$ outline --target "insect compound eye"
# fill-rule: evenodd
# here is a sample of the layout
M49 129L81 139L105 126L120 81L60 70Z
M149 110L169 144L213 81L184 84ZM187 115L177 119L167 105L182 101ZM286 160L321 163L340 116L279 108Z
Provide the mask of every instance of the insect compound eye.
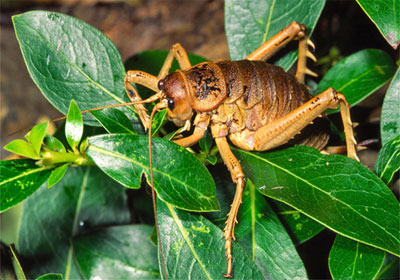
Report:
M158 85L157 85L159 90L164 90L165 85L164 80L159 80Z
M171 111L175 108L175 104L173 99L168 99L168 107Z

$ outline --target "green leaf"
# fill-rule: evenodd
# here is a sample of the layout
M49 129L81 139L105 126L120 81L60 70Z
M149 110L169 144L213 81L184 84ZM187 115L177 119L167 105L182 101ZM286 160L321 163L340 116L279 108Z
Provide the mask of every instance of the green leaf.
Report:
M153 227L146 225L130 225L126 226L118 226L110 227L98 230L86 235L74 238L73 245L75 256L80 269L85 279L158 279L160 278L157 256L157 248L151 243L150 238Z
M248 152L234 149L235 153L240 161L246 175L253 180L258 189L262 194L283 202L289 205L334 231L346 237L384 250L400 256L400 238L398 231L400 224L400 206L397 200L384 183L374 174L361 164L347 157L336 155L324 155L314 148L303 146L297 146L282 151L267 153Z
M394 174L400 169L400 135L393 139L389 142L385 144L379 152L378 157L375 164L374 171L386 184L390 183L392 179Z
M20 263L14 249L14 245L13 244L8 248L10 249L12 262L15 274L18 280L25 280L27 279Z
M66 172L70 163L66 163L56 168L51 172L48 182L48 188L50 188L60 181L62 179Z
M263 0L227 0L225 3L225 25L226 33L230 55L232 60L238 60L243 59L269 39L274 35L294 21L304 24L307 28L310 35L315 26L325 4L325 0L298 0L295 4L291 1ZM288 70L297 58L297 51L292 51L279 60L276 64ZM293 44L296 48L299 44Z
M65 135L68 143L74 151L77 147L82 137L83 133L83 122L81 113L78 106L74 100L71 100L70 106L69 108L65 126Z
M396 50L400 43L400 6L400 0L378 0L374 1L362 0L356 0L361 7L371 20L372 20L388 43Z
M397 279L399 274L400 264L400 259L397 257L390 254L386 254L384 262L382 267L380 271L376 277L376 279Z
M44 141L44 142L48 149L59 152L66 152L66 150L62 142L53 136L49 135L46 135Z
M38 157L40 154L41 146L46 133L46 129L48 125L48 122L44 122L46 123L39 124L33 127L30 133L29 140L33 147L35 153Z
M155 136L158 132L163 126L167 121L167 110L165 109L156 113L154 117L153 116L152 127L152 136Z
M207 130L206 130L202 138L199 142L199 145L202 150L207 152L210 151L211 148L213 144L213 139L211 133Z
M113 108L107 108L100 111L92 111L90 112L101 124L109 133L125 133L136 134L131 122L125 114L121 111L117 109Z
M242 197L242 204L239 211L238 218L239 223L235 229L235 235L238 241L246 250L251 257L256 263L266 279L307 279L307 274L302 261L297 253L295 247L285 229L262 195L256 189L253 183L247 179L247 185Z
M168 273L168 279L224 279L222 274L226 272L227 267L225 253L225 242L223 238L223 232L209 221L199 214L191 213L176 209L171 205L158 200L157 203L157 211L163 255L164 255L166 268ZM234 279L263 279L262 275L255 264L247 253L234 241L232 245L233 259ZM159 269L164 273L162 264Z
M314 95L323 91L332 86L335 90L344 94L347 100L351 105L355 105L363 100L382 86L392 78L395 70L395 66L391 57L386 53L380 50L372 49L366 49L353 54L338 62L335 66L330 69L320 82ZM334 110L327 110L328 113L338 112L339 108Z
M220 210L215 195L215 185L209 172L198 159L183 148L166 140L159 138L152 138L152 146L154 185L156 191L161 199L183 209L191 211L211 211ZM109 176L123 185L130 188L139 188L143 172L149 180L150 176L149 168L148 145L148 137L139 135L115 134L113 135L100 135L89 138L89 146L87 153L100 168Z
M321 232L325 227L316 222L312 219L306 216L299 211L285 204L278 201L274 201L274 203L278 209L277 214L284 220L284 224L287 226L289 233L294 241L296 245L301 244L307 241Z
M26 159L16 160L0 161L0 191L1 195L0 204L0 212L3 212L22 201L32 194L46 181L50 174L49 167L41 167L36 165L34 161Z
M25 157L33 159L40 159L40 157L36 154L32 144L29 143L21 139L17 139L12 141L5 146L4 145L4 149L15 154Z
M33 11L13 16L13 22L19 44L26 64L31 77L42 93L54 107L64 114L67 113L69 103L73 98L82 110L92 109L98 107L111 104L128 102L129 100L126 95L123 82L125 71L119 52L112 42L103 33L82 21L67 15L48 11ZM85 115L85 124L98 125L89 115ZM134 109L128 107L120 109L130 113L130 118Z
M38 280L61 280L63 279L62 274L51 273L47 273L47 274L42 275L35 279Z
M333 279L375 279L383 263L386 254L381 250L371 247L338 235L336 238L329 255L329 268Z
M48 189L47 184L43 184L39 190L24 202L22 214L19 227L17 248L19 255L25 259L25 270L29 278L34 278L46 273L61 273L65 279L82 279L74 260L74 255L70 239L94 228L112 224L114 225L128 223L130 219L125 189L110 179L96 167L77 167L68 169L62 181L58 182L57 187Z
M400 69L398 69L390 85L385 97L382 108L380 128L382 143L384 145L395 137L400 134L400 80Z

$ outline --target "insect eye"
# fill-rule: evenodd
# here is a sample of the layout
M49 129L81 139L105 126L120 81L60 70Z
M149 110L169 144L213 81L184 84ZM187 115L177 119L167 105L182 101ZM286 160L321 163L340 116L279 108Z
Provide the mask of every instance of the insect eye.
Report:
M174 100L172 99L168 99L168 108L172 111L174 109L175 105Z
M159 90L164 90L164 86L165 86L164 80L159 80L158 85L157 85Z

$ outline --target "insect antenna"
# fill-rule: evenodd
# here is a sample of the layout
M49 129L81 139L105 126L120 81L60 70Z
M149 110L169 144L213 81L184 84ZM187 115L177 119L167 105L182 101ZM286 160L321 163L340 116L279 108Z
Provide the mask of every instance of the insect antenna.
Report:
M153 109L150 118L149 131L148 138L149 146L148 144L149 150L149 159L150 179L151 187L152 199L154 215L155 222L155 226L157 234L158 243L162 265L162 267L164 271L165 279L168 279L167 271L165 261L164 255L162 249L161 240L159 231L159 227L158 223L156 197L154 186L153 170L152 165L152 150L151 146L152 140L152 126L151 126L153 118L155 114L159 109L167 107L164 103L160 102L160 103L156 104Z

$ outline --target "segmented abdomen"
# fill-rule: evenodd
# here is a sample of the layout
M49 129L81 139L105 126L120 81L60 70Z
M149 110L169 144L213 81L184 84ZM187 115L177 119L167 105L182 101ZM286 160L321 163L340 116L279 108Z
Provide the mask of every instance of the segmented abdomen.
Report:
M305 86L299 83L293 76L289 75L280 67L269 64L263 61L256 61L242 60L240 61L220 61L216 63L222 71L225 78L227 91L227 96L224 102L229 108L229 104L240 109L243 124L246 129L255 131L262 126L266 125L272 121L284 116L312 98ZM318 118L314 125L310 125L303 129L302 133L291 142L295 143L309 145L320 149L325 146L328 140L329 124L327 120ZM235 127L235 119L228 121L228 125Z

